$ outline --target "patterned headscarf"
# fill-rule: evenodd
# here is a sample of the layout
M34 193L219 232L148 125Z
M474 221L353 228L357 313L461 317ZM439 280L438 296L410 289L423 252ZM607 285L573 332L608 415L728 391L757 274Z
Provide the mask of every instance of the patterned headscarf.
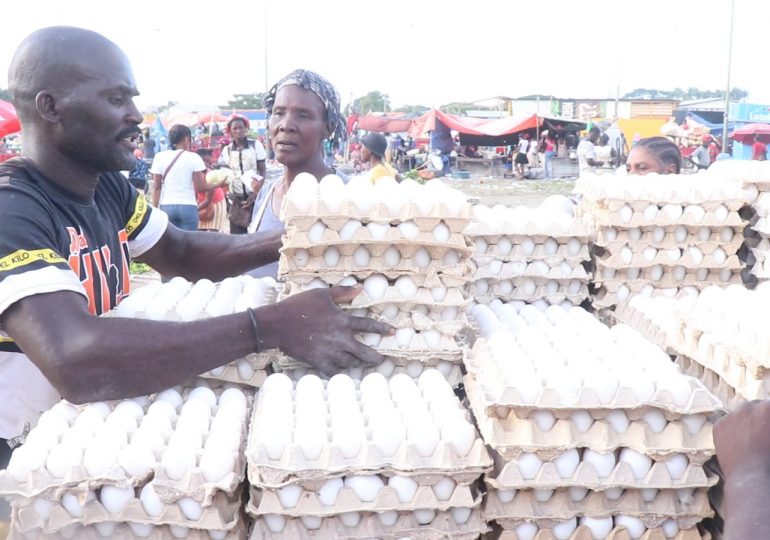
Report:
M316 73L308 70L298 69L286 76L273 86L263 99L263 104L269 115L272 114L273 107L278 90L289 85L297 85L304 89L314 92L320 99L326 110L328 121L331 131L329 138L333 140L337 139L344 140L346 136L346 124L340 110L340 97L337 91L329 81Z

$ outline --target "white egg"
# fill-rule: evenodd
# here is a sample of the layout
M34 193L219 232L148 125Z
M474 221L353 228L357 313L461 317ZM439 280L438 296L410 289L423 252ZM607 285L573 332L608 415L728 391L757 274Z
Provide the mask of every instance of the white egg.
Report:
M619 461L624 462L629 464L636 479L641 480L645 477L652 465L652 461L650 457L640 453L630 448L622 448L619 455Z
M319 516L300 516L300 519L305 527L309 530L317 530L322 526L323 522L323 517Z
M118 463L123 469L128 476L137 477L141 477L150 473L156 463L155 457L152 451L146 446L129 444L120 451L118 458Z
M445 266L453 266L459 264L460 260L460 255L455 249L451 249L447 251L442 259L442 264Z
M455 452L458 457L465 457L471 450L476 437L475 430L471 424L467 422L457 421L452 421L444 424L441 428L441 439L450 443Z
M668 261L673 263L678 262L681 257L682 253L681 249L677 248L670 248L664 250Z
M357 230L361 228L362 224L359 220L355 219L350 219L340 228L339 233L340 239L344 241L350 241L354 236Z
M601 540L608 536L613 528L613 518L610 516L603 518L594 518L585 516L579 517L579 525L587 527L591 533L591 538L594 540Z
M631 222L634 213L632 207L625 205L620 208L619 212L618 212L622 222L625 224Z
M654 242L659 243L663 241L666 235L666 232L664 228L659 226L657 226L653 228L652 234L652 238Z
M623 246L620 250L620 255L623 263L628 265L632 263L633 257L633 251L627 246Z
M573 448L564 451L559 456L555 458L553 462L560 476L564 479L572 477L576 470L580 462L580 456L577 449Z
M699 205L687 205L684 210L683 215L691 220L691 222L697 224L701 223L705 215L705 210Z
M690 415L684 415L679 418L685 425L690 433L690 434L694 435L698 433L702 428L704 424L706 419L705 415L699 414L694 414Z
M609 412L606 417L607 422L609 422L613 429L617 433L624 433L628 428L630 424L629 420L627 416L623 410L619 409L616 409Z
M216 445L212 445L204 450L200 459L199 467L206 481L214 483L222 480L229 474L235 472L235 454L231 452L222 451L222 449Z
M383 512L379 512L376 514L380 522L386 527L391 527L395 524L398 519L400 515L397 511L387 511Z
M646 262L652 262L657 257L658 251L656 248L652 247L645 247L642 253L644 258Z
M148 515L154 517L160 516L165 509L165 505L155 491L152 482L146 484L141 490L139 498L143 508Z
M653 501L656 497L658 493L658 489L650 488L640 489L642 500L645 502L649 503Z
M605 239L609 242L614 242L617 238L617 234L618 234L617 230L613 227L607 227L604 231L604 235Z
M266 514L262 517L269 530L274 533L278 533L282 532L285 528L286 524L286 517L276 514Z
M323 177L318 186L318 193L320 199L328 211L334 213L339 211L343 203L348 200L348 195L347 190L341 178L333 174L330 174Z
M527 237L521 241L520 247L521 245L521 250L524 255L528 256L533 254L535 249L535 243L531 238Z
M650 429L653 433L659 433L663 431L667 425L667 421L665 417L661 411L657 409L651 409L643 414L642 419L648 425Z
M371 301L378 301L383 299L388 286L387 278L380 274L373 274L365 279L363 283L363 289Z
M83 449L74 443L69 443L65 442L59 444L51 449L46 458L45 467L52 476L56 478L63 478L72 468L81 464L83 457Z
M636 242L640 241L643 233L642 234L642 229L639 227L633 227L628 230L629 239Z
M296 206L298 211L304 213L308 211L318 196L319 185L316 179L312 174L306 173L299 173L293 180L287 195L289 199Z
M107 472L108 468L116 463L121 449L121 441L116 439L100 438L95 437L86 448L83 457L83 465L90 476L94 477L98 477Z
M354 177L347 185L347 189L349 198L355 205L358 211L363 214L367 214L373 206L375 201L375 194L374 187L368 178L358 177Z
M95 493L93 491L89 491L86 496L86 497L82 504L78 496L72 493L66 493L61 496L61 504L70 515L75 518L82 518L84 513L84 507L96 499Z
M488 248L488 244L486 240L482 237L476 237L473 241L476 253L479 254L486 254Z
M341 256L340 252L338 248L334 246L329 246L324 250L323 255L324 262L327 267L335 267L339 264Z
M609 477L616 464L615 454L613 452L603 453L599 453L589 448L583 449L583 461L592 464L599 478L605 478Z
M523 452L515 461L522 476L525 480L531 480L535 478L540 470L543 463L535 453Z
M728 219L729 213L728 208L723 205L719 205L713 212L714 216L719 223L723 223Z
M353 254L353 259L357 267L365 267L369 264L371 257L369 250L365 246L361 245L362 246L357 247Z
M167 403L173 407L174 411L178 411L181 407L184 401L178 391L172 388L170 388L161 392L157 394L150 408L152 408L155 404L159 402L163 402Z
M398 227L401 236L405 238L410 240L415 239L419 235L420 231L418 226L412 221L407 221L399 224Z
M400 502L407 503L413 499L419 486L416 481L409 477L397 475L392 477L388 480L388 486L394 489Z
M308 229L307 236L310 243L315 244L319 243L322 239L327 228L321 220L317 221Z
M702 227L700 228L699 228L697 233L697 237L699 241L704 242L709 241L709 240L711 236L711 230L707 227Z
M679 527L678 522L674 519L666 519L662 524L662 529L665 536L667 539L675 538L679 531Z
M39 498L35 498L32 503L32 507L37 515L40 517L42 521L48 521L49 516L52 509L53 509L54 503L45 499Z
M450 239L451 233L448 227L444 222L441 222L433 228L433 236L434 240L438 243L446 243Z
M729 228L725 228L721 229L720 234L720 238L722 242L727 243L732 241L734 237L734 233L735 234L733 229L728 227Z
M510 489L508 490L495 490L495 494L500 503L506 504L509 503L513 500L516 495L517 491L514 489Z
M318 490L317 495L322 505L327 506L331 506L335 505L340 491L343 487L344 483L342 478L333 478L325 481Z
M348 476L345 480L345 485L351 488L361 502L373 502L377 497L384 486L382 479L376 475L354 475Z
M722 265L726 262L727 256L725 251L721 247L717 247L712 254L714 260L717 265Z
M615 527L624 527L627 529L629 537L632 539L638 539L642 537L646 531L646 527L640 519L634 517L622 515L615 516Z
M383 240L390 229L390 225L387 223L383 223L371 222L366 225L366 227L372 239L376 241Z
M421 525L427 525L431 523L435 517L437 511L430 509L420 509L412 511L416 521Z
M439 431L433 423L427 421L423 421L418 418L407 427L407 441L415 447L419 455L425 457L432 456L438 444L440 436Z
M389 246L383 254L383 259L385 266L390 268L395 267L400 263L401 258L401 254L398 249L394 246Z
M689 461L686 455L681 453L676 453L667 458L664 463L670 475L672 480L680 480L684 475L689 465Z
M161 460L161 465L164 469L167 476L173 480L180 480L185 476L187 472L195 468L197 462L196 455L196 449L182 446L169 446L162 455Z
M425 247L419 247L415 252L413 256L413 260L415 264L418 268L426 268L430 264L432 257Z
M110 485L106 485L101 488L99 497L101 503L108 512L115 514L119 514L131 500L135 498L134 487L122 488Z
M514 537L518 540L534 540L539 530L536 524L528 522L523 522L515 527L514 531L516 536Z
M656 204L650 204L643 209L643 215L646 221L650 222L654 222L657 216L659 210Z
M361 513L356 511L350 512L345 512L338 515L341 522L347 527L352 528L358 526L361 520Z
M411 277L407 276L400 276L395 282L395 286L405 300L410 300L414 298L417 294L418 288L414 281Z
M263 395L274 391L278 393L287 394L293 391L294 387L293 383L289 377L282 373L270 374L261 385L260 392ZM220 401L224 396L227 391L225 391L220 397Z
M495 248L495 253L499 256L506 257L510 254L513 249L513 245L511 241L508 237L502 237L498 239ZM483 254L486 250L486 246L483 251L479 251Z
M288 485L277 490L277 494L280 502L284 509L290 509L296 507L304 491L304 489L299 485Z
M357 456L366 439L366 434L362 427L354 425L337 425L332 432L332 444L338 447L340 451L345 458L353 458Z
M182 539L188 537L190 529L187 527L175 525L169 525L168 527L169 531L174 538Z
M544 431L548 431L552 428L556 421L556 418L552 412L548 410L542 409L538 409L533 412L531 416L538 426L540 430Z

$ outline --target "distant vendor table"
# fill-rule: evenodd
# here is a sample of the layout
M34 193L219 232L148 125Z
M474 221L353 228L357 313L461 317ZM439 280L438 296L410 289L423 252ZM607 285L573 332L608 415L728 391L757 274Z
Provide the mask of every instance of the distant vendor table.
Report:
M502 176L504 173L504 156L498 156L490 158L476 158L462 157L458 156L456 159L456 167L461 170L466 170L470 172L485 173L494 176Z

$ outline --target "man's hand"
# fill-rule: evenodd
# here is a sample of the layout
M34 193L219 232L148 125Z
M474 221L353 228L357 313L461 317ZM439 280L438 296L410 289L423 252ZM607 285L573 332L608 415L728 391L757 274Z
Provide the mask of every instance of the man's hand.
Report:
M356 339L354 335L362 333L374 333L391 336L395 331L389 324L364 317L350 316L336 305L350 302L360 292L361 288L336 286L329 289L315 289L292 296L276 304L257 310L258 325L263 348L278 348L291 357L309 364L325 374L332 374L344 369L364 364L375 367L385 359L381 354Z
M724 476L724 498L726 510L724 540L732 540L755 538L770 538L770 516L765 512L759 511L756 505L770 498L770 400L747 402L728 415L718 420L714 427L714 440L718 460Z

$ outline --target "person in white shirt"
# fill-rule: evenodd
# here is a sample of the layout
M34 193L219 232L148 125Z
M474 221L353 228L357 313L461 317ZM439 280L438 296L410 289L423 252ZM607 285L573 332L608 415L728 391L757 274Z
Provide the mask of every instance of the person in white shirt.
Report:
M529 145L529 136L526 134L521 135L517 145L517 153L514 159L514 163L519 179L524 178L526 170L526 166L530 163L527 156Z
M579 176L595 172L596 168L602 166L603 162L597 160L595 152L595 146L601 134L599 128L594 126L589 131L588 137L579 143L577 149L577 153L579 169Z
M171 223L183 230L196 231L198 227L198 217L196 191L206 192L222 186L222 184L211 186L204 179L205 164L199 155L189 151L192 138L191 130L187 126L175 125L168 131L172 149L158 153L155 157L150 171L153 178L153 205L166 213Z
M539 148L539 144L537 139L532 139L529 144L528 149L528 161L530 168L535 168L539 167L539 154L538 156Z

